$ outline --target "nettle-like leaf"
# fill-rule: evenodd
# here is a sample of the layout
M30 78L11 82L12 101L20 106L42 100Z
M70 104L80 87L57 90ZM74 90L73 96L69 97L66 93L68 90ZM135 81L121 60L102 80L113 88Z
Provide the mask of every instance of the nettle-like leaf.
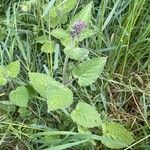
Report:
M47 41L49 41L49 36L45 35L41 35L43 36L39 36L36 40L36 42L43 44Z
M42 52L49 53L53 53L55 48L55 42L53 41L47 41L42 45L41 50Z
M72 103L73 99L73 95L72 91L68 88L66 87L62 84L56 81L51 77L49 75L38 73L29 73L30 82L36 91L43 97L47 99L48 111L48 112L54 110L67 107L68 106Z
M46 98L46 91L48 86L51 85L59 85L53 78L46 74L36 73L29 73L29 76L30 82L35 90L43 97Z
M86 128L90 128L97 127L101 125L101 119L95 107L88 104L84 102L79 102L76 107L74 111L73 112L72 110L71 117L75 123L76 122L79 125Z
M48 15L44 17L47 22L50 21L49 24L52 28L56 27L59 23L63 24L67 22L68 17L68 13L74 8L77 3L77 0L66 0L62 2L63 1L59 1L57 0L54 6L53 5L49 13L49 17Z
M71 38L70 34L65 30L64 30L60 28L52 30L51 35L60 40L63 45L66 46L70 44Z
M76 48L68 46L68 48L67 46L64 50L64 54L65 52L66 56L72 59L77 60L79 61L84 59L88 57L89 51L89 50L85 48L81 48L77 47Z
M7 82L7 79L6 79L8 76L8 72L5 66L0 65L0 86L4 86Z
M89 24L91 19L91 15L92 17L91 12L92 6L92 2L89 3L89 4L82 9L79 13L74 16L74 17L71 21L69 25L68 30L72 30L71 29L74 23L81 20L85 22L87 24Z
M85 61L74 68L73 72L73 76L76 78L78 78L78 81L79 85L83 86L87 86L95 82L100 75L103 71L104 67L106 63L106 59L108 58L104 57L100 57L98 58L94 58L90 60Z
M103 136L101 142L106 146L110 148L116 149L120 149L128 146L134 142L134 140L132 136L132 133L130 132L121 125L117 123L113 122L106 122L102 124L102 125Z
M0 74L0 86L4 86L7 82L7 79L5 78Z
M62 108L68 107L73 101L73 95L72 91L68 88L63 86L64 85L59 85L61 86L48 86L46 93L47 102L48 108L48 112Z
M28 101L29 97L27 89L26 90L25 86L20 86L22 87L19 87L15 90L11 91L10 95L9 96L11 102L17 106L24 107L26 107L27 109Z
M7 65L6 68L9 72L9 77L12 78L16 78L20 71L20 62L18 61L14 61L16 62L13 62Z
M57 1L55 6L52 7L50 11L50 17L53 18L60 17L57 15L61 15L62 16L68 13L74 8L77 3L77 0L70 0L72 1L68 0L64 0L66 1L61 2L63 1L59 2Z
M81 33L79 36L75 37L75 39L74 40L78 42L82 41L87 38L91 37L96 34L96 31L92 29L86 28L88 29L86 29L82 32Z
M68 0L66 0L62 2L56 7L60 9L63 14L67 14L69 12L76 6L77 2L77 0L70 0L72 1Z

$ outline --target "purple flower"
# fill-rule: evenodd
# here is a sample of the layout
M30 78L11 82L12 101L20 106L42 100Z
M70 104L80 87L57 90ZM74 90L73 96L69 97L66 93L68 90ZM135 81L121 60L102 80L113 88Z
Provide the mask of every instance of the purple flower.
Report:
M80 21L82 20L78 21L72 26L71 33L71 37L74 38L76 37L74 36L79 36L80 34L87 26L84 21Z

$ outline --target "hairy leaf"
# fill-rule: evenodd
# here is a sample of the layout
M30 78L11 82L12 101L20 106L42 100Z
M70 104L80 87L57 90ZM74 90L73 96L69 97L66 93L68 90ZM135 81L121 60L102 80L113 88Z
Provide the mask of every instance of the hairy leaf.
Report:
M110 148L118 149L126 147L134 142L134 140L131 133L121 125L117 123L113 122L106 122L102 124L103 137L101 142L106 146Z
M0 86L4 86L7 82L6 78L4 78L0 73Z
M6 68L9 72L10 79L11 78L16 78L20 71L20 62L18 61L14 61L16 62L13 62L6 66Z
M41 50L42 52L49 53L53 53L55 48L55 42L53 41L47 41L43 44L45 45L42 45Z
M56 1L55 7L54 5L53 5L49 12L49 17L48 15L44 17L47 22L49 22L49 25L53 28L55 28L59 23L62 24L66 23L68 19L68 13L74 8L77 3L77 0L67 0L63 1Z
M48 108L48 112L59 109L67 107L73 102L73 94L71 90L66 87L65 87L62 85L58 86L48 86L46 93L47 102Z
M82 60L88 57L89 51L88 49L76 47L77 48L72 48L69 46L65 48L64 51L64 52L69 58L77 60Z
M84 23L89 24L90 20L91 20L91 16L92 2L91 2L86 6L77 14L75 16L71 21L69 25L68 30L70 30L72 26L75 22L80 21L80 20L86 22Z
M27 88L26 90L25 86L20 86L22 87L19 87L15 90L11 91L10 95L9 96L11 102L16 105L22 107L27 107L28 103L28 99L29 99Z
M41 35L43 36L39 36L36 40L36 42L43 44L47 41L49 41L49 37L45 35Z
M72 111L71 116L71 117L75 123L76 122L78 125L82 126L86 128L91 128L96 127L101 125L101 120L99 115L94 106L92 106L84 102L79 102L76 107L74 111Z
M99 58L94 58L90 60L85 61L77 66L77 67L74 68L73 72L73 76L76 78L78 78L78 83L82 86L87 86L91 84L96 81L98 77L99 77L103 70L106 62L106 57L101 57Z
M66 46L71 43L70 42L71 37L69 33L67 31L60 28L52 30L51 35L60 40L63 45Z
M47 99L48 111L48 112L54 110L67 107L68 106L72 103L73 99L73 94L71 90L66 87L62 84L56 81L51 77L49 75L38 73L29 73L30 82L36 91L43 97Z
M0 86L3 86L7 83L7 79L6 79L8 76L9 75L7 70L5 66L0 65Z
M75 38L75 39L77 42L82 41L85 39L90 37L96 34L96 31L95 30L87 29L89 28L85 29L83 32L82 31L80 35Z
M53 78L46 74L36 73L29 73L30 82L35 90L43 97L46 98L46 91L48 86L51 85L58 85L58 84Z

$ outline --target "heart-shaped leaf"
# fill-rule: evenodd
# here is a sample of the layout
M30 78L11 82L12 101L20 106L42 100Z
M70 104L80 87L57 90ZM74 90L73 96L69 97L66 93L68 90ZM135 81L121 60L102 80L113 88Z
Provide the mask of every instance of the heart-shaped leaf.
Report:
M65 48L64 51L64 52L69 58L80 61L81 60L82 60L88 57L89 51L88 49L76 47L77 48L72 48L69 46Z
M73 72L73 76L76 78L78 78L78 83L82 86L87 86L95 82L100 75L103 71L104 67L106 63L106 57L102 57L98 58L94 58L90 60L85 61L77 66L77 67L74 68Z
M96 127L101 125L101 119L98 112L96 111L95 107L88 104L84 102L79 102L76 107L74 111L72 111L71 116L71 117L75 123L76 122L79 126L80 125L86 128L91 128Z
M46 93L47 102L48 108L48 112L59 109L64 108L70 105L73 101L73 94L71 90L66 87L65 88L62 84L61 86L48 86Z
M6 66L6 68L9 72L9 77L12 78L16 78L20 71L20 62L18 61L14 61L16 62L13 62Z
M15 90L11 91L10 95L9 96L11 102L17 106L24 107L26 107L27 109L28 101L29 97L27 89L26 90L25 86L20 86L22 87L19 87Z
M113 122L106 122L102 124L103 137L102 138L101 142L106 146L110 148L116 149L120 149L126 147L134 142L134 140L131 133L121 125L117 123Z

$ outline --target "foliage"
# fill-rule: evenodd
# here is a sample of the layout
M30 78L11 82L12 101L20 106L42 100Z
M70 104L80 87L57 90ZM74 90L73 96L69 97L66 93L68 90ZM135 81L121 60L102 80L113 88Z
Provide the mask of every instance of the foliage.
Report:
M74 121L79 125L80 125L86 128L91 128L96 127L101 125L101 120L99 115L95 108L86 103L82 102L79 102L78 105L77 105L75 110L71 113L71 117L73 120Z
M85 61L77 66L77 67L74 68L73 72L73 76L76 78L78 78L78 83L82 86L87 86L91 84L96 81L96 80L102 72L104 68L106 62L106 58L104 57L100 57L102 58L93 58L90 60Z
M133 149L148 150L150 145L149 134L150 125L149 120L149 99L150 95L149 88L150 82L149 69L150 25L149 14L150 6L148 1L144 0L140 1L132 0L123 1L119 0L110 1L106 0L97 1L63 0L52 0L48 1L38 0L1 0L0 3L0 132L0 149L16 149L35 150L33 149L45 150L78 149L87 149L91 150L96 149Z
M28 92L26 88L24 86L20 86L22 87L19 87L15 90L11 91L10 95L9 96L11 102L16 105L22 107L26 107L27 108L29 96L28 97Z
M117 149L123 148L133 143L134 141L134 140L130 132L128 131L122 126L121 125L114 122L106 122L102 124L103 136L102 143L108 147L110 148Z

